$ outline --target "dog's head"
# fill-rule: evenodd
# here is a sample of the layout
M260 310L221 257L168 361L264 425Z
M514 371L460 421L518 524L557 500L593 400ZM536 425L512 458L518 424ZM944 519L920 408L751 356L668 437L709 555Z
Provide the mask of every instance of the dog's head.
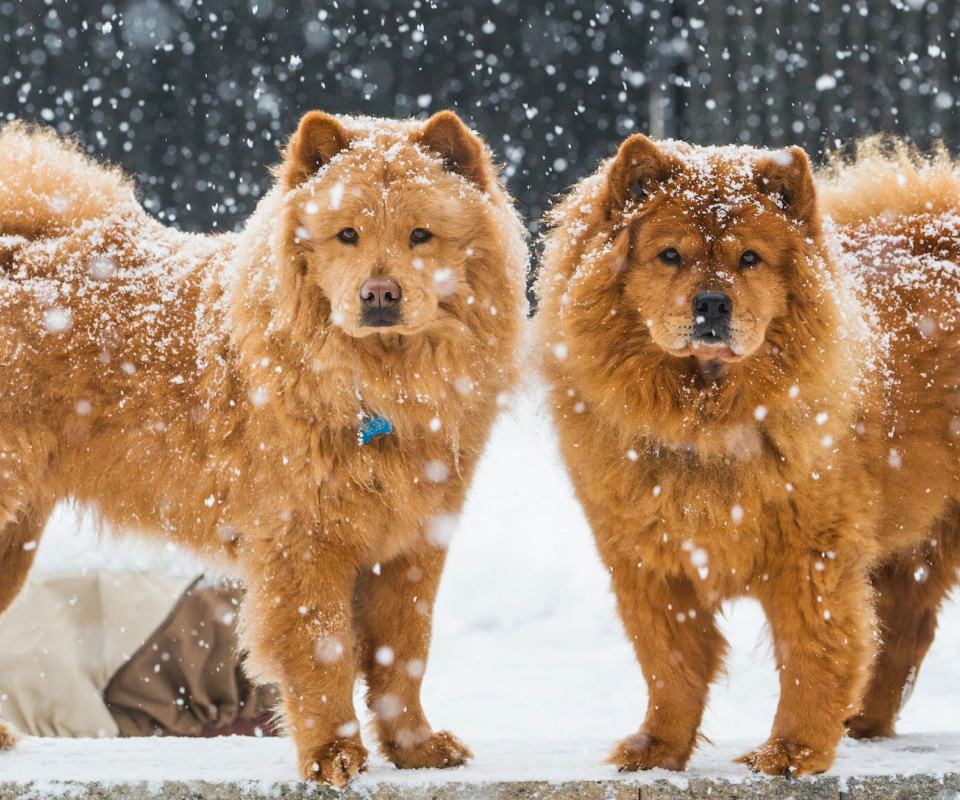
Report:
M415 334L452 315L457 304L472 300L468 276L470 264L485 256L491 226L483 214L484 197L497 177L488 153L480 139L451 112L439 112L423 124L338 118L316 111L304 116L286 150L279 177L287 190L287 236L304 285L321 293L328 305L329 322L356 338L382 333Z
M792 286L803 279L797 270L806 244L819 235L813 180L807 156L798 148L769 153L746 148L699 148L673 143L659 145L642 135L634 135L623 143L606 174L604 210L615 231L613 268L619 273L623 302L662 353L677 359L693 359L704 377L717 378L729 365L752 357L768 339L772 322L788 313Z
M656 142L637 134L624 141L617 154L579 184L551 215L556 225L544 242L544 267L539 280L545 371L564 386L572 414L597 406L617 421L630 448L638 429L659 443L723 457L756 453L761 438L756 426L793 425L813 408L829 409L830 425L848 422L869 341L863 312L847 274L839 268L837 242L820 222L809 161L801 150L766 151L744 146L700 147L673 141Z

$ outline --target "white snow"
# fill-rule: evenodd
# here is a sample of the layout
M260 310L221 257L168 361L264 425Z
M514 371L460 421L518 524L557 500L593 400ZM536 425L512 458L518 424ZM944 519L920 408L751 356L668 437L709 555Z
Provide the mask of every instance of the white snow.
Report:
M71 784L95 782L105 785L129 782L204 781L242 784L268 792L272 786L296 782L296 757L290 739L259 739L247 737L225 737L218 739L159 738L82 740L29 738L21 742L16 750L0 754L0 783L32 783L33 796L61 795ZM619 775L612 767L601 764L608 742L591 738L537 739L521 742L499 737L477 739L470 743L476 758L466 767L447 770L398 770L374 753L369 770L356 778L350 787L364 794L364 789L387 783L396 786L440 785L450 783L482 784L512 781L541 781L553 783L614 780L645 784L666 779L681 786L691 779L725 780L734 783L771 780L730 762L756 743L748 740L726 741L701 748L684 774L657 770L639 774ZM960 772L960 733L929 735L908 735L884 743L863 743L846 740L841 744L837 761L830 774L840 778L888 775L941 775Z
M484 781L506 779L594 780L615 777L615 769L600 763L616 740L637 730L647 701L639 667L620 628L605 573L594 550L591 534L561 465L540 394L517 399L500 421L480 467L452 542L436 610L432 652L424 683L424 705L433 726L452 730L475 751L476 758L467 768L450 772L401 773L379 762L361 782ZM291 747L287 741L245 740L53 741L27 739L13 752L0 754L0 781L49 778L53 762L58 776L74 780L181 779L288 781L296 774ZM900 738L880 743L843 742L834 772L843 775L960 771L960 685L956 666L960 659L960 609L949 601L940 616L940 628L899 724ZM720 623L732 645L726 673L713 690L701 731L715 743L701 745L684 777L748 778L749 772L729 760L763 741L769 732L778 698L777 681L760 607L750 600L729 605ZM97 566L138 569L154 566L183 573L195 568L191 560L164 547L98 542L90 520L78 524L71 511L62 508L52 521L38 552L38 569L46 572ZM365 725L367 746L374 741Z

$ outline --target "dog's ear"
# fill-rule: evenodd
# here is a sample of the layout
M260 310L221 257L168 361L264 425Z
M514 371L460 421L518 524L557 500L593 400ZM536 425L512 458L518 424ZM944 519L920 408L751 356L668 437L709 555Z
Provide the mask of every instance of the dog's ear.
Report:
M610 205L609 209L611 213L622 208L630 197L643 198L659 184L669 178L676 168L676 163L672 157L665 153L649 138L641 134L634 134L622 143L609 169L608 176Z
M480 138L469 129L454 112L446 110L434 114L424 125L415 139L417 144L440 157L447 170L465 177L483 191L487 189L493 172L492 164Z
M310 111L302 118L297 130L288 143L281 172L285 184L292 189L313 175L349 144L349 138L345 129L334 117L319 111Z
M778 205L792 218L804 224L813 223L816 213L816 196L812 172L808 157L802 149L794 146L776 152L764 157L758 162L756 170L756 183L761 192L775 199Z

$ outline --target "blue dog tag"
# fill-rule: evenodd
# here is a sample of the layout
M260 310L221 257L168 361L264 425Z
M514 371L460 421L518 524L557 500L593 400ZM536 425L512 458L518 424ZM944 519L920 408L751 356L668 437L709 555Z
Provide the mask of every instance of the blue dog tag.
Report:
M389 420L382 416L377 415L372 417L365 417L362 421L358 429L360 444L364 445L368 443L379 436L389 434L393 432L393 428Z

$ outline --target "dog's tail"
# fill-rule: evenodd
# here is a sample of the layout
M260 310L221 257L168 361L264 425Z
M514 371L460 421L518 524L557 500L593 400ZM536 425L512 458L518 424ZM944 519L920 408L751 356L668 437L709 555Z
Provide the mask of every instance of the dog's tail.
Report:
M85 155L74 141L60 137L51 130L15 121L0 127L0 236L16 236L31 240L62 235L86 221L97 219L138 206L132 183L117 169L99 165Z
M873 136L858 142L854 156L835 154L828 156L827 165L816 174L819 210L840 225L857 225L876 218L891 219L927 214L956 213L960 206L960 162L953 159L942 144L938 144L927 154L910 144L891 136Z

